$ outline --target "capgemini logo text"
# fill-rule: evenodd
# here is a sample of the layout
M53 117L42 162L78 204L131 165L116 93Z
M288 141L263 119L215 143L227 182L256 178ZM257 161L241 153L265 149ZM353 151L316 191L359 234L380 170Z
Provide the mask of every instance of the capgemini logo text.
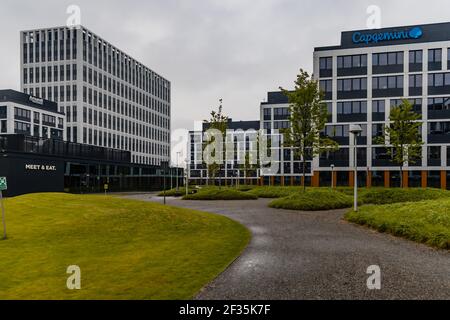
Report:
M423 36L423 30L419 27L415 27L409 30L399 31L383 32L367 33L355 32L352 37L352 41L356 44L363 43L367 44L372 43L376 43L384 41L404 40L409 39L417 39Z

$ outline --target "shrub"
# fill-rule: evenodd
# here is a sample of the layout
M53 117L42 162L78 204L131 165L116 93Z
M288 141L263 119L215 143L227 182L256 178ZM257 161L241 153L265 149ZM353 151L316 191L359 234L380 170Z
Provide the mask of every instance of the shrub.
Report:
M269 206L273 208L286 209L292 210L315 211L348 208L353 205L352 197L336 191L323 189L310 189L305 192L299 192L290 196L272 201Z
M360 195L360 199L362 203L367 204L389 204L405 202L416 202L426 200L431 200L443 198L450 197L450 192L445 190L437 189L425 189L413 188L409 189L399 188L375 188L371 189L365 189Z
M186 190L185 187L180 187L178 191L177 190L176 188L168 190L165 191L166 198L167 197L180 197L185 195L186 194ZM188 193L191 194L196 192L196 189L194 188L189 187L188 189ZM162 197L164 196L164 192L160 192L158 195L158 197Z
M358 212L348 212L345 217L347 221L367 226L375 229L379 231L388 233L439 248L444 249L450 249L450 199L440 199L411 203L403 203L384 205L370 205L362 206Z
M186 196L183 197L183 200L255 200L259 197L248 193L239 191L235 189L229 188L206 188L204 189L200 189L197 193Z
M260 198L270 198L270 199L286 197L290 195L295 194L302 191L303 190L299 187L291 187L271 186L264 186L260 187L256 187L247 192L254 195L255 195Z

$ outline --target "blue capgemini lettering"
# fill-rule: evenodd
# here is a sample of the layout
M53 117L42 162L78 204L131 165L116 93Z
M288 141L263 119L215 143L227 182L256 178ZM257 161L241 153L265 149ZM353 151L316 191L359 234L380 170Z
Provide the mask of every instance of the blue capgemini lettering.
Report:
M381 32L367 33L357 32L353 33L352 38L353 43L357 44L362 43L368 44L371 43L376 43L384 41L389 41L411 39L419 39L423 34L423 30L419 27L415 27L409 30L399 31Z

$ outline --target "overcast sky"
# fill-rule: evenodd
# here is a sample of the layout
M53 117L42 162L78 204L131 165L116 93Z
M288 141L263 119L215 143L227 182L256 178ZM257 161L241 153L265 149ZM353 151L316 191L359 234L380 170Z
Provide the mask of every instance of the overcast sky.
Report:
M37 1L1 0L0 15L0 71L0 88L19 89L19 30L65 25L68 16L65 11L70 4L77 4L81 9L81 24L171 81L172 85L172 128L193 128L193 121L206 119L212 107L217 106L219 98L223 98L225 113L236 120L247 120L258 119L260 102L266 98L267 91L276 90L279 86L290 87L300 67L312 70L312 55L314 46L339 45L341 31L366 28L366 10L369 5L378 5L382 11L382 27L450 21L450 0L373 1L355 0L230 0L133 0L121 1L109 0L91 1L71 0L41 0Z

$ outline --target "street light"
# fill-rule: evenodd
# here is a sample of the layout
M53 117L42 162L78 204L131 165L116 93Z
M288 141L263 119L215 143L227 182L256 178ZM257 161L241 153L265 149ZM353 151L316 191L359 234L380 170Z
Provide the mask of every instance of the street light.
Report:
M179 173L178 169L179 163L179 155L182 153L180 152L181 151L177 152L177 156L176 171L176 189L178 193L179 190Z
M187 158L185 159L186 165L186 171L185 175L186 179L185 186L186 192L186 196L188 196L188 192L189 178L189 171L190 169L189 158Z
M358 170L357 161L357 137L362 131L362 129L360 125L356 125L352 124L353 125L350 125L349 131L354 137L354 212L358 211L358 192L357 173L358 175L357 168Z
M333 164L331 164L331 187L333 190L334 186L334 171L335 165Z

